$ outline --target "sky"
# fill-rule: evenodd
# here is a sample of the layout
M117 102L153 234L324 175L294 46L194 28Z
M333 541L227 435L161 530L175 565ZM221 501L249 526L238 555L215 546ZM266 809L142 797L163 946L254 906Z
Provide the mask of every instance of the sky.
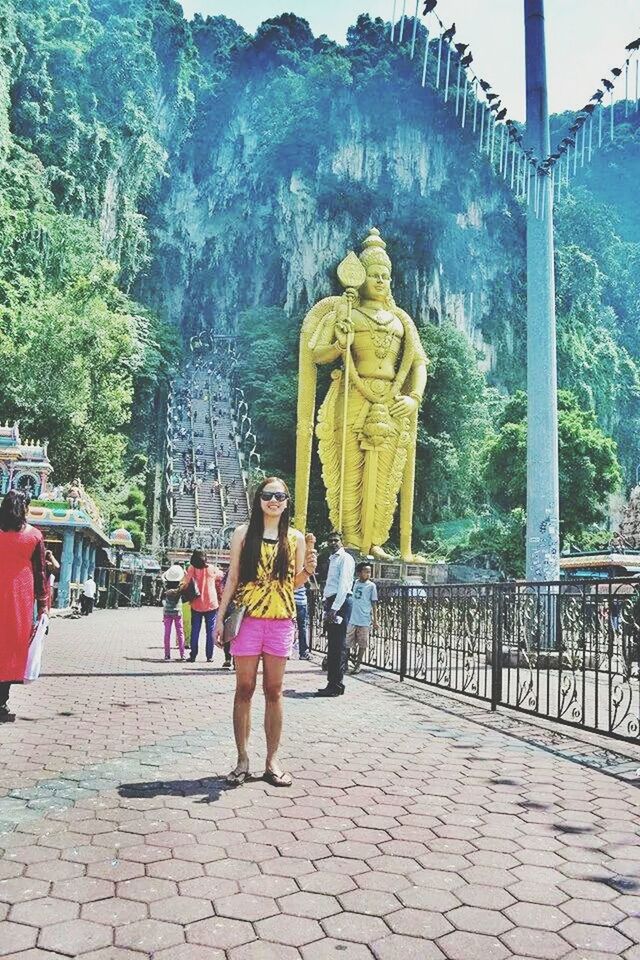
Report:
M549 99L550 111L576 110L589 100L604 75L624 61L626 44L640 35L640 0L545 0ZM439 0L437 11L446 26L456 22L456 41L470 43L477 74L490 82L514 119L525 119L523 0ZM223 14L235 20L251 33L265 19L287 11L308 19L315 35L325 33L340 43L344 42L347 28L363 12L390 21L394 0L180 0L187 16ZM415 10L415 0L395 0L399 19L404 2L409 15ZM427 25L435 21L429 16Z

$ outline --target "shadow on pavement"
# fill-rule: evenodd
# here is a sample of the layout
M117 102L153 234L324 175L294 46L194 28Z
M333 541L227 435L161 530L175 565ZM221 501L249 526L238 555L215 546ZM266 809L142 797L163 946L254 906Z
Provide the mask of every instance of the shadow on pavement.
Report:
M237 786L228 784L225 777L212 778L192 780L157 781L121 784L118 788L118 792L121 797L141 799L162 796L201 797L196 802L205 804L214 803L224 792L237 789Z

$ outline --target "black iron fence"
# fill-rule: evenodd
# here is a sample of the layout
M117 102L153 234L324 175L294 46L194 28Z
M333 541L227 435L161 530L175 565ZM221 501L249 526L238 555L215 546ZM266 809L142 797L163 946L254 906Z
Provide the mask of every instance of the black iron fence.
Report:
M493 709L500 705L621 738L640 742L640 582L584 580L549 583L454 584L425 586L379 585L378 628L371 636L363 663L399 676L489 701ZM321 602L311 595L311 648L325 651Z

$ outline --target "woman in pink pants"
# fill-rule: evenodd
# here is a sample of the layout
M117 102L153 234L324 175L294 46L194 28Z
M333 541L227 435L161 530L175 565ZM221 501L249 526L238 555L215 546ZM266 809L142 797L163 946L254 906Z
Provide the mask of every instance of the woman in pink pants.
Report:
M164 660L171 660L171 639L172 625L175 629L177 642L181 661L184 659L185 645L181 603L181 593L180 586L185 572L179 564L173 564L164 575L165 586L164 593L163 617L164 627Z
M317 558L312 544L307 547L303 533L289 527L290 498L286 483L272 476L257 487L249 522L236 528L231 542L230 565L215 629L216 644L223 644L224 618L232 600L245 611L242 623L230 646L236 669L236 688L233 713L234 732L237 749L237 764L228 777L228 783L241 784L249 775L248 743L250 731L251 703L257 680L258 665L262 659L267 753L263 779L272 786L286 787L292 784L291 775L282 771L277 757L283 722L282 690L285 668L293 643L295 610L294 589L305 583L315 573Z

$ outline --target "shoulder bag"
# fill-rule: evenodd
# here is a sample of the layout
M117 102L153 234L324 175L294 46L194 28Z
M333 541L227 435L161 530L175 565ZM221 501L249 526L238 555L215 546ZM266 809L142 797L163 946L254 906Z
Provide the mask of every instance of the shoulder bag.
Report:
M194 579L192 577L183 589L181 595L183 600L190 603L200 597L200 591Z
M246 605L233 605L225 617L224 620L223 643L230 643L239 633L246 611Z

